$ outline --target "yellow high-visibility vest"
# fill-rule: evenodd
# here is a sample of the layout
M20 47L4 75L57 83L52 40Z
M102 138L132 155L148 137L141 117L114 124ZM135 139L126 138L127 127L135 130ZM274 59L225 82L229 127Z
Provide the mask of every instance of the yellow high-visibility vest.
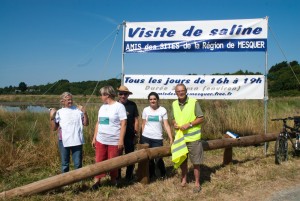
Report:
M195 112L195 104L197 100L192 98L189 98L183 109L181 111L178 100L174 101L172 104L174 115L175 120L178 125L179 126L193 121L196 119ZM202 125L198 124L184 131L183 132L185 142L191 142L202 139L201 138L201 126Z
M187 157L188 149L185 142L184 138L183 133L181 130L178 130L175 136L175 139L171 147L172 159L173 164L174 162L174 168L176 168L176 169L185 161Z

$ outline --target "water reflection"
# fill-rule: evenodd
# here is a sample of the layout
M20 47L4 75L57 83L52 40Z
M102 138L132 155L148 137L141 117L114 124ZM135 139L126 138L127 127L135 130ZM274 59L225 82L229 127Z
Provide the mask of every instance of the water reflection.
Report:
M0 110L3 110L9 112L18 112L22 111L37 112L49 112L48 107L42 106L23 105L18 106L14 106L0 105Z

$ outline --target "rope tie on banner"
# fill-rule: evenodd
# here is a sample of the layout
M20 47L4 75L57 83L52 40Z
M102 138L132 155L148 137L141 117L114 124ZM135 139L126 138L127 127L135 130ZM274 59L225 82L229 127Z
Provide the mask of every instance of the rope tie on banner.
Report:
M116 34L114 40L112 44L112 46L110 50L107 58L104 65L104 70L106 70L107 69L106 67L108 66L108 62L110 58L111 54L115 44L117 36L118 36L120 28L122 24L121 24L119 25L118 26L116 32ZM85 104L86 107L90 101L91 98L94 94L99 84L100 80L100 78L97 82L96 86L94 88L92 93L89 98ZM102 71L104 72L106 71Z
M269 29L272 35L275 40L276 43L280 50L286 61L288 61L288 60L283 50L279 44L275 36L275 35L272 30L270 26L269 25ZM287 62L288 65L297 81L300 86L300 82L297 76L289 62Z

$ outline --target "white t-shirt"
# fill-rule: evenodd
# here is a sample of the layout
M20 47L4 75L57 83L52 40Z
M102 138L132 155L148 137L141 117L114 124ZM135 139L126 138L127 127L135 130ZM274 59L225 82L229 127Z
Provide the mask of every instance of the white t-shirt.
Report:
M98 123L99 121L98 129L98 133L96 139L99 142L103 144L110 145L118 145L118 142L120 138L121 120L127 119L126 109L125 109L124 105L118 102L116 102L110 105L108 104L103 104L100 108L98 114Z
M142 135L148 138L153 139L163 139L163 127L162 129L163 120L168 120L167 111L164 107L160 106L159 107L158 109L154 110L149 106L145 108L144 109L142 115L142 119L146 121L144 129Z
M57 124L58 122L61 129L61 134L63 146L66 147L75 146L84 144L83 129L83 120L84 116L83 112L76 107L77 106L73 106L69 108L63 108L59 109L56 113L55 120Z

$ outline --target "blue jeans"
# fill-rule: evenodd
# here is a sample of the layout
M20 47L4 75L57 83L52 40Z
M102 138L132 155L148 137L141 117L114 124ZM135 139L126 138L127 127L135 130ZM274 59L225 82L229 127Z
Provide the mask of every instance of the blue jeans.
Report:
M155 176L159 176L164 177L166 175L166 171L164 162L162 158L156 158L158 159L150 160L149 163L149 170L150 178L154 177ZM141 139L141 143L144 144L149 144L149 148L158 147L164 146L163 145L163 140L153 139L142 136ZM160 172L160 175L156 175L156 173L155 169L158 168Z
M83 146L83 145L74 146L70 147L64 147L62 141L63 140L59 140L59 147L61 159L61 167L62 173L68 172L69 170L70 158L70 154L72 151L72 159L74 164L74 168L77 169L82 167Z

